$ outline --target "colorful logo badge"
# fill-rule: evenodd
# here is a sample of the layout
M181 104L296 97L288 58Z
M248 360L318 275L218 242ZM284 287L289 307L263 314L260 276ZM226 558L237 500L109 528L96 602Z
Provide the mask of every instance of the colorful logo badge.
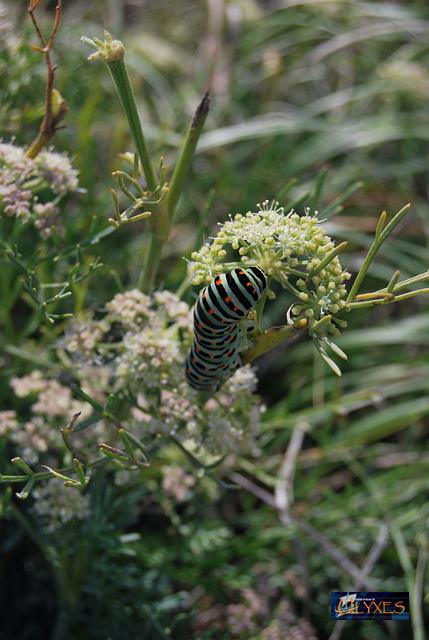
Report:
M336 620L358 620L362 619L387 620L410 620L409 605L409 594L406 592L331 592L330 599L330 617Z

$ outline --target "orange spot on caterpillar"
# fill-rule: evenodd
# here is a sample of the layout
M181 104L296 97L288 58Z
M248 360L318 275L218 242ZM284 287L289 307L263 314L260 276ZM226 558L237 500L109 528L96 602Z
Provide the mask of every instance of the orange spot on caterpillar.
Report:
M219 278L215 280L215 284L218 286L220 286L222 283L221 279Z
M239 275L243 275L244 273L244 271L243 270L239 270L238 274L239 272Z
M224 301L227 303L232 302L232 298L229 296L228 296L224 298Z
M214 315L215 314L215 310L214 309L210 309L209 312L210 315Z

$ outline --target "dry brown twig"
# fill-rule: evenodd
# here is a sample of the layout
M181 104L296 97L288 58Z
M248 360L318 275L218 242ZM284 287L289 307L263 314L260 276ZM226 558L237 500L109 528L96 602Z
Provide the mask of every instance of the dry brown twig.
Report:
M47 68L47 78L45 96L45 111L43 119L40 126L39 134L30 146L26 153L27 157L31 158L35 158L43 147L47 145L56 132L59 124L64 117L67 111L67 106L65 101L59 93L54 88L54 83L56 67L52 62L51 52L60 25L62 13L62 0L58 0L55 9L55 16L52 28L48 39L46 40L40 28L34 13L41 3L41 0L30 0L28 11L41 45L31 45L34 50L44 54Z

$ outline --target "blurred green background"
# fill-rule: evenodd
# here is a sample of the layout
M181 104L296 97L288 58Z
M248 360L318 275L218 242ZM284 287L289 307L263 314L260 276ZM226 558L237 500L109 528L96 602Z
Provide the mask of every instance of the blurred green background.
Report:
M424 638L428 619L429 361L429 313L425 297L355 313L338 344L350 355L339 380L314 356L312 345L303 341L273 351L259 360L260 392L266 407L260 454L237 462L235 470L251 491L208 489L178 508L170 506L150 482L123 496L104 486L96 487L99 517L80 533L93 541L95 553L88 555L81 582L73 638L260 638L264 640ZM341 260L354 274L371 242L377 218L384 208L391 214L410 201L413 212L383 249L367 281L368 290L382 287L397 268L405 279L428 269L429 5L423 0L403 2L206 0L66 1L57 43L57 86L70 108L63 128L55 137L55 147L72 155L85 191L69 205L70 224L77 239L105 226L112 209L109 190L120 153L133 148L128 129L106 68L87 61L88 49L80 43L80 35L102 37L103 28L122 39L143 125L154 159L162 156L171 165L189 121L205 89L211 92L211 109L184 196L179 203L173 239L163 264L162 279L166 287L176 290L187 273L184 258L231 213L247 211L266 198L278 198L284 207L317 207L332 237L350 240L350 250ZM0 640L50 637L55 606L52 581L42 557L13 519L5 518L0 537ZM34 138L43 110L44 65L28 44L36 42L23 1L0 3L0 129L3 139L27 145ZM413 623L344 622L336 626L327 616L329 591L357 589L357 580L343 558L362 568L368 561L365 588L413 593ZM102 306L117 290L117 281L133 287L140 268L145 223L117 231L92 250L105 264L75 301L75 311ZM302 428L306 433L295 459L293 511L311 530L306 531L280 521L275 511L254 495L256 486L273 492L284 451ZM9 376L26 371L24 363L4 357L0 395L7 407ZM282 322L286 305L277 301L268 308L270 322ZM53 334L42 331L36 340L48 349ZM16 327L7 328L2 339L14 343ZM60 542L73 557L73 537ZM326 538L340 554L335 562ZM18 326L25 309L14 310Z

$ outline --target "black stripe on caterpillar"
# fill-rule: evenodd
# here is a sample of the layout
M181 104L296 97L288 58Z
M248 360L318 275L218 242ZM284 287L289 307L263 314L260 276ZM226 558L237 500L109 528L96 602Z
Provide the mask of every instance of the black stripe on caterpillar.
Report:
M194 333L192 346L186 361L186 379L193 388L200 390L216 390L224 380L231 376L242 364L241 358L238 351L241 340L240 322L258 303L266 289L266 276L259 267L250 267L246 269L236 268L230 272L218 275L212 281L200 294L194 308Z

